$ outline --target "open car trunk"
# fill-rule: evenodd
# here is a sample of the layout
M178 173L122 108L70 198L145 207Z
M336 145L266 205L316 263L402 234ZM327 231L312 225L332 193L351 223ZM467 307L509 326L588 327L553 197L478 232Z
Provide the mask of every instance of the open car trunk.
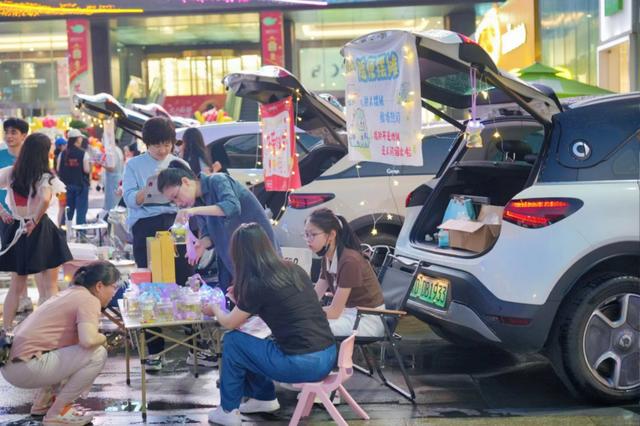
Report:
M283 68L272 66L266 66L257 71L235 73L225 76L224 83L227 89L237 96L255 101L261 104L268 104L292 95L296 103L297 126L312 135L322 139L323 143L313 147L309 151L299 162L299 168L302 186L312 182L340 159L347 154L346 127L346 118L344 112L316 94L308 91L299 81L296 77ZM268 191L264 190L264 182L252 187L254 193L263 205L271 210L273 217L276 217L286 202L286 192Z

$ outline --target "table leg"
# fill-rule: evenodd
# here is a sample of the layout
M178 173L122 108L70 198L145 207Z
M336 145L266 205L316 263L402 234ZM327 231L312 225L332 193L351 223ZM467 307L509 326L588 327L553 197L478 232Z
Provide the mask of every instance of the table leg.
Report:
M146 392L146 347L145 334L144 329L138 329L139 337L139 348L138 348L140 357L141 369L141 410L143 421L146 421L147 417Z
M198 367L198 349L194 350L194 374L195 378L199 378ZM195 337L199 334L196 331L196 326L192 327L193 336L192 341L192 345L197 348L198 348L197 342L197 338Z
M126 329L124 332L125 360L126 362L126 383L129 387L130 385L130 358L129 341L128 343L129 337L129 333Z

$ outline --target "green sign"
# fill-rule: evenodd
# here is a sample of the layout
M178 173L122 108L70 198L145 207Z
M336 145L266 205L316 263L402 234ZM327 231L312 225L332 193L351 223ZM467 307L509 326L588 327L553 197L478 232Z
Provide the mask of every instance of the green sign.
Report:
M604 4L605 8L605 16L611 16L617 13L623 9L623 0L605 0Z

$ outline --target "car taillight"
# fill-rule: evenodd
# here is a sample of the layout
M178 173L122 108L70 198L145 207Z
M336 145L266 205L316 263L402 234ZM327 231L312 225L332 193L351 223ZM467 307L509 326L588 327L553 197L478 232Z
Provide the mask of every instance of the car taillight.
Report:
M527 228L541 228L550 225L567 217L579 209L584 204L581 200L569 198L542 198L538 199L523 199L510 201L506 206L503 213L503 220Z
M405 200L405 208L409 207L410 204L412 199L413 193L413 191L407 195L407 196Z
M296 209L303 209L316 206L323 203L324 203L336 197L331 193L327 193L323 194L289 194L289 207Z

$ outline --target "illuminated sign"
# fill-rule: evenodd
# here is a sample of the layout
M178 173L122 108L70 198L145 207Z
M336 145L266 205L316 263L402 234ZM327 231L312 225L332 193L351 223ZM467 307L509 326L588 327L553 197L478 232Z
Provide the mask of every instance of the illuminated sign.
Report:
M66 2L58 0L48 0L20 1L0 1L0 17L27 18L45 16L86 16L110 14L172 13L196 12L214 12L234 10L256 10L268 8L291 9L310 7L323 7L335 5L389 3L389 0L112 0L103 2L88 0L79 0Z
M483 47L498 66L507 70L525 67L535 62L535 25L533 13L534 9L533 4L534 0L509 0L500 7L494 6L485 13L476 29L475 38L479 45Z

